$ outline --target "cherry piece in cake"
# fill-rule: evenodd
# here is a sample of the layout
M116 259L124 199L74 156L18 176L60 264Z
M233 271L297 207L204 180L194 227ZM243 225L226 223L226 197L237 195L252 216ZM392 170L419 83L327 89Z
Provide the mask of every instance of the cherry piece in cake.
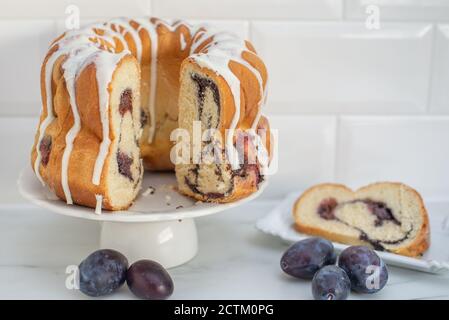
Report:
M370 212L376 216L375 226L382 226L384 221L391 221L397 225L401 225L401 224L393 215L391 210L385 203L369 200L365 200L365 202Z
M320 216L322 218L326 220L331 220L335 219L334 213L334 209L336 208L338 204L335 198L327 198L329 199L324 199L320 204L317 210L317 212Z
M131 171L131 166L133 162L133 159L129 156L123 152L119 150L117 153L117 160L119 173L126 177L132 181L134 181Z
M52 137L47 135L42 139L40 144L39 146L39 150L41 154L41 162L43 166L46 166L48 164L51 151L52 143Z
M132 112L132 90L130 89L125 89L121 94L119 108L119 112L122 117L126 114L127 111Z

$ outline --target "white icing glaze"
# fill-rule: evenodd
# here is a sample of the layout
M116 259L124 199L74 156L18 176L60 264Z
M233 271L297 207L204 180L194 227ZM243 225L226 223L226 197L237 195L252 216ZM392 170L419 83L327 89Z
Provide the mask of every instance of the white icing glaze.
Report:
M104 50L99 49L96 45L89 40L89 37L95 36L112 45L112 38L105 36L99 36L90 29L83 30L85 31L78 30L66 33L65 36L54 44L58 46L57 50L49 57L45 66L45 86L47 101L46 107L47 113L47 117L42 123L39 129L39 138L36 146L37 152L37 157L34 165L39 179L43 182L38 170L41 162L41 156L39 147L48 125L54 118L52 103L52 95L51 78L55 62L62 56L66 54L66 59L62 65L72 113L75 122L66 135L66 146L64 150L61 165L61 182L64 194L69 205L73 203L68 180L68 168L70 157L73 147L73 143L80 129L80 119L76 102L75 83L78 75L88 64L95 63L96 67L96 73L99 91L99 98L100 114L103 131L103 138L95 164L92 180L94 184L99 184L102 170L109 146L110 142L109 137L109 122L108 115L109 93L107 89L113 73L119 60L130 52L126 51L119 54L114 54Z
M182 33L180 33L180 48L183 52L184 51L187 45L184 34Z
M201 53L196 53L190 56L201 67L208 68L224 78L230 87L234 99L235 111L230 126L227 131L226 138L226 150L231 167L235 170L240 167L237 151L233 144L234 133L240 118L240 109L241 105L240 96L240 82L236 75L230 70L229 65L230 61L234 61L241 64L254 74L258 81L261 95L260 101L258 103L258 114L251 127L256 126L261 115L259 114L263 101L264 90L262 77L259 71L256 69L242 57L244 51L250 52L247 47L245 42L232 34L223 32L217 33L212 31L202 32L196 39L196 41L191 48L192 53L206 40L212 38L212 40Z
M130 51L122 34L109 29L113 23L122 25L123 20L117 19L105 24L95 24L85 29L68 32L52 46L58 45L58 49L49 57L45 66L45 86L47 101L46 105L47 115L39 128L39 137L36 145L37 157L34 165L36 174L40 181L44 183L39 171L42 156L39 148L47 127L54 119L52 96L51 78L55 62L63 55L68 55L62 66L68 92L74 123L66 135L66 146L63 153L61 168L61 183L68 205L73 203L68 180L68 167L74 141L80 129L80 120L76 103L75 84L77 75L90 63L95 63L97 82L99 90L99 96L100 116L102 124L103 137L95 164L92 179L93 184L99 185L104 162L110 145L109 132L109 121L108 114L109 96L108 87L117 63ZM118 54L99 49L95 44L90 41L88 37L94 37L100 39L112 46L114 37L119 38L126 50ZM122 28L131 35L136 44L137 55L141 57L141 40L136 38L137 32L129 25ZM106 35L100 36L94 33L93 28L102 29Z
M109 137L109 93L108 88L115 70L116 66L123 57L127 55L126 51L118 54L114 54L104 51L100 51L91 59L87 59L85 64L86 66L91 63L95 63L96 67L96 74L99 97L100 116L102 125L102 134L103 138L99 148L99 152L95 164L92 179L92 183L96 185L100 184L102 170L108 153L111 141Z
M116 45L115 44L114 38L118 38L119 42L125 47L125 50L128 49L128 45L123 34L117 31L112 30L112 25L115 24L111 22L108 22L104 23L96 23L91 25L85 29L82 30L89 30L93 33L93 29L99 29L103 31L106 35L112 39L112 44Z
M102 206L103 196L99 194L97 194L95 195L96 201L95 214L101 215L102 213Z
M137 60L141 63L142 55L142 44L139 33L142 28L147 31L151 41L150 90L149 104L150 124L148 142L152 143L154 137L156 125L156 114L155 109L157 85L158 36L157 29L160 24L173 32L180 26L185 26L189 31L191 38L190 54L199 66L207 68L222 76L228 84L233 95L235 110L226 139L230 143L226 144L227 152L231 165L236 170L239 166L237 152L232 143L235 130L238 124L240 116L240 81L229 68L229 61L234 61L242 65L252 72L259 82L261 98L258 104L258 112L252 125L253 130L257 127L261 114L261 108L266 98L261 73L242 57L244 51L250 52L245 42L232 34L209 31L201 25L192 26L180 20L172 25L160 20L153 22L148 19L134 19L140 25L137 30L131 26L129 19L119 18L103 24L95 24L84 29L67 32L62 38L52 45L59 47L48 59L45 66L46 117L39 126L39 136L36 146L37 155L34 167L36 174L40 181L44 183L39 171L42 158L39 148L48 126L54 119L52 89L52 73L55 62L63 55L67 56L62 66L69 96L74 123L66 135L66 146L63 153L62 162L61 181L64 193L68 204L73 203L68 182L68 165L73 147L73 143L80 129L80 120L75 98L75 84L77 75L90 63L95 63L97 70L96 74L99 91L99 104L103 138L95 164L92 179L93 184L99 185L104 164L110 146L108 113L109 97L108 87L117 64L130 50L124 36L129 33L135 44ZM116 54L110 47L115 48L115 37L121 42L125 49L122 53ZM205 40L212 38L211 43L199 53L194 52ZM180 32L180 43L182 51L186 48L187 44L184 34ZM98 35L94 28L103 30L104 35ZM111 30L113 24L117 31ZM95 39L99 43L93 43Z
M48 59L45 69L45 75L46 97L46 106L45 108L47 113L46 118L42 122L39 127L39 135L38 140L36 144L36 148L37 156L34 165L34 170L36 175L43 185L45 185L44 181L40 174L40 165L42 158L40 150L40 145L45 134L46 129L48 126L55 118L53 110L53 101L51 85L51 78L52 74L53 66L55 62L59 56L54 54Z
M136 58L140 64L142 57L142 42L140 38L138 30L134 29L130 23L132 19L122 18L116 18L111 20L104 24L104 26L111 28L114 24L117 30L117 32L109 29L105 29L109 32L113 32L113 35L117 35L125 47L126 48L131 51L124 37L127 32L132 38L136 49ZM124 29L121 33L119 29L121 27Z
M255 128L257 126L259 119L261 115L261 107L264 103L266 96L266 90L264 89L262 76L261 73L242 57L243 51L250 52L247 47L245 41L244 41L229 33L221 32L214 35L213 40L208 46L208 51L205 55L209 55L209 47L213 45L214 50L221 50L226 52L229 56L231 60L239 63L247 68L257 79L259 86L261 97L258 103L258 113L255 118L251 127L251 128Z
M44 79L46 96L46 104L45 108L47 113L46 117L39 127L39 135L36 147L37 156L34 165L34 170L38 178L44 186L44 183L39 170L42 158L39 148L48 126L55 118L53 107L52 80L53 67L56 61L62 56L67 54L72 50L77 47L81 48L89 42L89 36L96 35L89 28L89 31L74 30L65 34L66 35L51 46L57 48L48 59L45 65ZM107 41L111 40L105 37L100 37Z
M45 109L47 114L45 119L42 122L39 127L39 135L38 140L36 144L36 148L37 156L34 165L34 170L36 175L43 185L45 184L40 174L39 168L41 163L42 157L40 150L40 145L45 134L45 132L49 124L53 121L55 117L53 109L53 104L52 85L51 87L53 69L55 62L59 59L61 55L65 54L69 48L63 46L63 47L51 55L48 59L45 65L45 76L44 76L46 96L46 104ZM59 40L55 45L60 43L63 41ZM75 33L71 37L75 38Z
M94 54L98 51L98 48L87 44L85 47L77 48L70 52L68 57L62 66L64 70L64 77L66 82L67 90L69 95L70 105L74 120L74 123L68 132L65 138L66 144L62 157L61 174L61 183L67 204L73 204L72 198L68 181L68 168L70 157L73 147L73 143L80 129L80 118L76 101L75 85L77 76L85 60L90 56Z

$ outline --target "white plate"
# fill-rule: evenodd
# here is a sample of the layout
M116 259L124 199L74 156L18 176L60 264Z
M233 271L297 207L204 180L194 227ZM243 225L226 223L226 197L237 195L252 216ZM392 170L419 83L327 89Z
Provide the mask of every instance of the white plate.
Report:
M251 195L241 200L230 203L222 204L207 203L203 202L199 203L191 198L179 194L175 189L176 183L176 179L174 173L145 173L142 185L142 189L134 204L126 211L104 212L100 215L94 213L94 209L75 205L68 205L64 202L58 199L44 187L39 182L31 168L25 168L20 175L18 183L20 191L25 198L38 205L57 213L69 216L92 220L124 222L148 222L165 221L194 218L219 212L235 207L252 200L259 196L268 183L266 180L259 185L259 190ZM148 187L152 186L155 190L154 194L145 196L143 194Z
M412 258L386 252L377 252L387 264L400 267L431 273L441 273L449 271L449 233L443 230L446 220L444 215L438 214L430 215L431 241L431 245L428 251L420 258ZM292 207L294 202L301 193L291 193L282 201L266 216L257 221L256 226L261 231L281 238L289 243L292 243L309 237L308 235L302 234L295 230L293 226ZM333 242L336 251L340 252L349 246Z

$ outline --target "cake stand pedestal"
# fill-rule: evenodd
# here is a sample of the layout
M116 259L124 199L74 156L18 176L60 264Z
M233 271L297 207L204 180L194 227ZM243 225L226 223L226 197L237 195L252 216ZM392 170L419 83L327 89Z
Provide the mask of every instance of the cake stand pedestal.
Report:
M192 259L198 251L198 236L195 224L195 218L216 213L236 207L254 199L261 194L268 183L264 181L257 192L242 200L226 204L199 203L192 199L179 194L176 190L176 180L173 173L145 173L141 192L133 205L129 210L112 212L104 211L100 214L96 214L94 209L75 205L68 205L54 196L46 187L42 186L30 168L25 168L20 175L18 182L19 189L22 195L35 204L58 214L90 220L99 221L101 225L100 239L98 247L118 250L127 257L130 263L142 259L150 259L158 262L167 268L174 267L185 263Z
M112 248L125 254L129 261L136 261L142 259L148 259L157 261L168 268L180 265L192 259L198 253L198 240L196 227L194 218L180 220L153 222L130 223L114 222L101 222L100 248Z

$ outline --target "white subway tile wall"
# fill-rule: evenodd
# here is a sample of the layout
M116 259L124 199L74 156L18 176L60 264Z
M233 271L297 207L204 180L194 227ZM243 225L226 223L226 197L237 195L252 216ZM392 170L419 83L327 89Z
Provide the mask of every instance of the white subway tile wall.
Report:
M423 193L426 198L449 201L449 49L449 0L229 0L225 1L203 0L3 0L0 15L0 106L0 122L10 123L6 117L31 116L33 121L25 119L23 125L33 123L40 110L39 69L50 40L65 30L66 7L70 4L79 5L82 24L117 16L157 16L167 18L183 18L193 22L204 22L233 32L252 41L266 62L270 73L270 89L265 112L269 114L272 128L279 130L279 173L272 178L264 197L279 197L291 191L303 189L315 183L329 181L348 183L354 187L378 180L399 180L409 183ZM372 11L366 10L370 4L379 10L380 29L368 28L366 22L373 20ZM11 139L3 129L0 140Z
M8 18L6 19L43 18L52 18L59 19L63 18L67 15L66 10L71 4L78 7L80 16L86 18L125 16L147 16L151 14L151 0L2 0L2 6L0 12L0 19Z
M42 61L48 49L48 45L55 36L55 22L52 20L0 20L0 64L1 68L0 75L0 93L1 115L20 115L37 114L40 110L41 106L40 97L40 69Z
M152 13L157 16L166 17L171 17L207 19L305 19L310 20L315 19L319 20L338 19L342 17L342 8L343 4L341 0L227 0L223 1L207 0L152 0Z
M20 195L16 187L19 173L25 166L29 166L31 162L29 158L34 140L33 138L38 124L38 118L32 118L0 117L0 146L3 151L1 178L0 189L0 204L9 203L17 203L25 200Z
M373 181L384 181L388 180L401 181L417 187L425 198L437 200L447 199L449 192L449 172L448 168L449 150L448 146L449 138L449 116L436 117L428 116L407 116L387 117L383 116L375 117L353 116L340 119L340 125L337 139L336 180L357 187Z
M278 131L273 133L278 136L278 169L276 174L268 177L271 187L267 188L265 196L274 198L282 196L294 190L299 190L304 189L313 184L319 182L326 182L334 179L334 166L336 123L336 118L332 116L314 116L294 117L286 115L274 115L270 117L270 126L274 129Z
M449 21L449 1L445 0L346 0L345 11L344 16L350 19L365 19L367 12L367 8L370 12L370 6L376 6L380 9L379 13L382 20L409 21Z
M363 23L330 22L325 23L283 22L256 22L252 22L252 34L255 45L265 59L270 70L271 80L270 102L277 106L275 112L349 113L423 113L426 109L429 86L432 39L432 27L428 24L384 24L382 29L371 31L366 29Z
M447 25L442 25L438 26L436 33L434 57L432 85L431 84L432 91L431 95L430 110L433 113L449 113L449 36L449 24Z

